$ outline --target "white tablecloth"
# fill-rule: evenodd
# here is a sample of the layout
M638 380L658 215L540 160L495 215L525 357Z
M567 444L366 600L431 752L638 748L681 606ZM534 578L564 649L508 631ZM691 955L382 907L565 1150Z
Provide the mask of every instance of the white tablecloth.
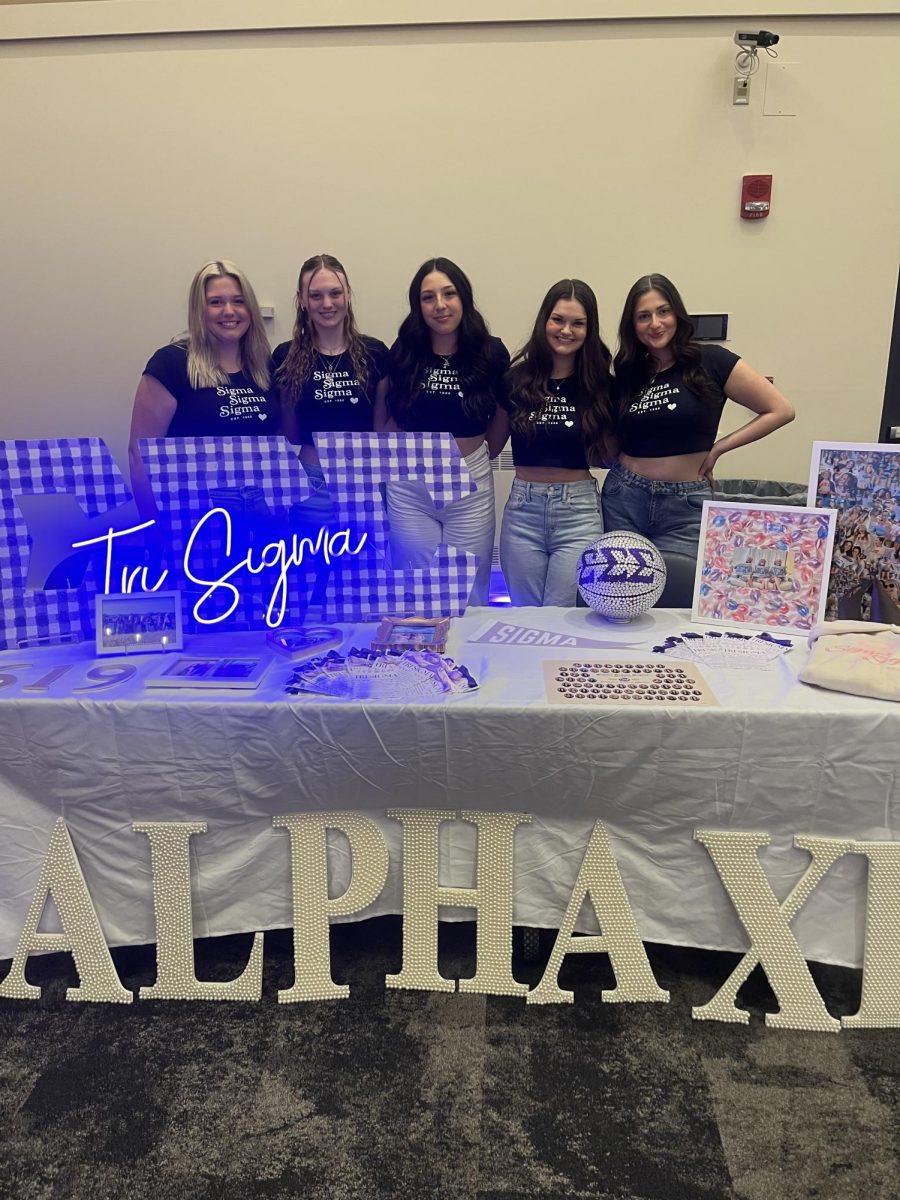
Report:
M721 708L553 707L545 700L544 659L651 658L651 645L689 628L687 614L658 610L630 625L610 625L584 609L475 609L453 623L448 651L482 683L472 695L411 705L358 703L285 694L291 663L276 657L258 692L157 691L141 684L159 659L135 656L135 679L104 692L72 694L95 659L89 645L0 653L0 673L11 663L32 664L0 679L0 957L13 954L56 817L64 816L110 945L154 940L149 843L131 830L131 821L206 820L210 831L193 839L195 935L284 927L291 923L288 837L270 824L274 814L352 808L376 818L391 846L391 874L381 899L359 916L401 912L400 826L383 815L390 806L525 811L534 819L515 833L515 921L554 928L564 912L594 821L604 820L644 939L698 947L744 949L749 944L704 848L692 839L695 828L768 832L772 843L760 855L777 896L784 897L805 869L809 856L791 846L795 833L893 841L900 826L900 705L811 689L796 680L807 654L804 641L768 670L703 670ZM808 958L850 965L860 964L865 910L865 860L852 854L838 861L792 926ZM466 638L494 619L624 643L613 651L467 643ZM475 829L453 821L442 830L442 884L474 886ZM262 633L189 639L187 649L263 650ZM330 855L336 893L347 883L346 843L336 834ZM22 688L56 663L74 665L42 694ZM375 626L351 628L346 644L369 645ZM42 928L54 928L55 913L47 912Z

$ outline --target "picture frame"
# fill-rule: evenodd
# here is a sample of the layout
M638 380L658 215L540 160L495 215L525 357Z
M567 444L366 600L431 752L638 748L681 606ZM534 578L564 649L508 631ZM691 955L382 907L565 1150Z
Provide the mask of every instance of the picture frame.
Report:
M179 591L144 592L97 594L95 598L95 624L96 652L97 656L154 653L165 653L183 649L182 597Z
M199 688L209 690L256 690L271 662L269 657L250 654L229 656L196 654L188 654L172 658L144 680L145 686L164 688Z
M450 625L450 617L443 617L431 619L426 618L394 616L396 617L383 617L371 645L372 649L381 651L420 650L429 650L440 654L445 651Z
M807 634L825 615L828 573L831 561L835 527L835 514L809 507L786 505L750 505L713 500L704 502L691 619L706 624L771 629L790 634Z
M810 466L808 504L820 510L835 512L836 528L828 582L826 617L838 618L854 593L867 592L879 584L891 608L900 603L900 446L881 443L847 443L816 441L813 445Z
M321 625L313 625L293 628L280 628L272 630L266 635L266 644L277 653L286 657L291 661L299 661L326 653L331 649L338 649L344 640L344 635L339 628Z

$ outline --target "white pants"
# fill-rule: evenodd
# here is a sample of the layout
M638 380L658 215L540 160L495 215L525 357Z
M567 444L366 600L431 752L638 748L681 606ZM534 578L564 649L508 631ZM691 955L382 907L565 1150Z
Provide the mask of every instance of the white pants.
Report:
M423 483L416 481L389 483L386 488L386 504L390 527L390 548L393 565L397 568L408 565L418 569L428 566L438 545L443 543L475 554L479 560L475 583L469 598L470 605L488 604L495 526L493 475L486 443L464 458L478 490L440 509L436 508Z

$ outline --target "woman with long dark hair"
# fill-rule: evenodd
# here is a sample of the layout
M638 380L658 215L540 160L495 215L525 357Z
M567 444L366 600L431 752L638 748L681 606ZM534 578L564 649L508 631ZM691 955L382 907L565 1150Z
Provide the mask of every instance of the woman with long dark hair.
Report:
M610 353L600 335L597 301L591 288L579 279L563 279L552 286L542 301L529 341L513 358L503 403L511 433L515 477L504 512L500 542L501 564L513 605L576 605L576 569L581 552L604 531L598 486L588 466L606 464L610 457L609 437L612 427Z
M495 523L493 485L488 439L493 430L504 375L510 355L499 339L492 336L474 302L472 287L465 273L449 259L439 257L425 261L416 273L409 288L409 313L403 321L391 352L391 384L387 399L388 418L382 427L409 432L447 432L453 435L478 490L437 510L423 482L413 480L388 485L385 493L391 530L391 552L395 565L427 566L440 542L475 554L480 562L469 603L484 604L488 601Z
M722 454L760 439L794 419L794 409L782 394L737 355L719 345L694 341L694 327L676 287L664 276L655 273L639 279L628 292L619 328L619 345L614 362L618 400L618 435L622 448L601 489L605 529L625 529L645 535L661 549L697 556L703 502L712 498L713 470ZM726 398L752 411L752 419L731 433L717 439L718 426Z

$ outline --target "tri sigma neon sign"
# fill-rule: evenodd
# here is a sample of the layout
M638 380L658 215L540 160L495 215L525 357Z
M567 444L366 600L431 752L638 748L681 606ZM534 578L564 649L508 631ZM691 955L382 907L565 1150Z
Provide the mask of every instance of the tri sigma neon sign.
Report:
M315 538L293 534L289 541L283 538L271 541L256 550L250 545L244 557L230 564L217 578L209 579L193 570L192 556L196 540L210 522L220 518L224 558L228 561L232 557L233 537L232 517L226 508L212 508L200 518L188 536L182 568L186 581L206 588L192 607L194 619L202 625L215 625L231 617L241 600L241 591L232 580L240 572L245 570L253 577L269 571L277 572L265 613L266 625L276 629L284 620L289 594L289 571L316 557L327 566L343 556L358 556L369 538L362 530L355 539L348 527L331 530L321 525ZM133 591L154 592L160 589L169 576L169 568L163 568L154 582L149 582L147 566L131 567L115 563L115 541L153 528L157 521L152 520L124 529L109 528L104 535L71 542L73 550L105 544L104 593L110 594L115 576L117 592L128 593ZM206 616L204 610L221 589L231 598L227 609Z
M414 567L391 561L384 492L396 482L415 480L427 490L437 509L471 494L475 485L453 439L447 434L331 434L315 435L331 506L313 493L295 449L281 437L145 439L139 447L157 509L153 523L136 517L128 484L102 438L0 440L0 649L94 637L95 594L113 591L148 591L181 586L191 592L189 615L197 624L262 629L303 620L311 603L328 622L370 621L386 613L413 612L425 617L454 616L464 612L477 567L474 554L439 545L430 562Z

